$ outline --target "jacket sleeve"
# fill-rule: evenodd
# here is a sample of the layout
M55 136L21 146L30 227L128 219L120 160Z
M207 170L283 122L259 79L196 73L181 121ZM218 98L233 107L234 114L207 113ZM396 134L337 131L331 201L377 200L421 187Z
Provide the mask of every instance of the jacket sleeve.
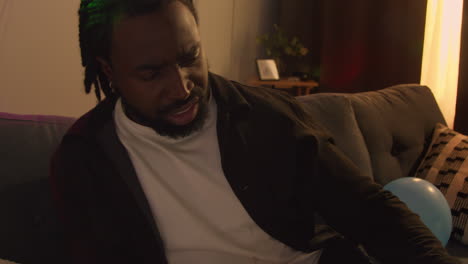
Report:
M441 264L460 263L457 259L449 256L440 242L423 223L417 215L409 210L407 206L389 191L384 190L369 177L362 174L354 164L329 140L323 140L319 141L318 137L313 137L300 144L300 161L303 171L313 172L312 192L308 191L317 205L317 209L329 225L349 239L361 244L365 247L369 254L383 263Z

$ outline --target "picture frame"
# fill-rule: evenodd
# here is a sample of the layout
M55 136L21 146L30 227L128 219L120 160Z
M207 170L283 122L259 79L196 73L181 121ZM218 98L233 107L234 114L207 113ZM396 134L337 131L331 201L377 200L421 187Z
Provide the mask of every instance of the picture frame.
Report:
M257 68L258 72L259 79L264 81L279 80L280 78L278 69L276 63L274 59L256 59Z

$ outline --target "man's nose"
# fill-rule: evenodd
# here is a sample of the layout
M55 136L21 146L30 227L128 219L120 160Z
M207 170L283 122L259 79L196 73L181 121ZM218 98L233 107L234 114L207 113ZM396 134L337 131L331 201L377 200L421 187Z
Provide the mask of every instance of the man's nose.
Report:
M178 66L174 66L173 70L171 75L173 76L171 82L174 82L169 85L171 91L169 91L170 97L171 97L175 100L181 100L185 99L189 97L190 93L193 88L194 84L193 83L189 78L189 74L182 68Z

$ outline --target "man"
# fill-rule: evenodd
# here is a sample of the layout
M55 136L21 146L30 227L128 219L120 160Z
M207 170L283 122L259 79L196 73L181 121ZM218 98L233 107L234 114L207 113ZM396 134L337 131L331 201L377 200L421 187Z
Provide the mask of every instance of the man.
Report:
M389 192L384 191L356 169L304 112L294 98L268 89L248 87L209 73L197 26L197 16L191 0L87 0L80 4L80 38L85 77L86 92L90 92L93 85L97 96L104 92L107 98L76 122L64 138L53 160L52 179L57 201L65 227L70 250L70 263L240 263L368 263L366 255L355 247L360 242L370 254L384 263L456 263L445 251L440 243L408 208ZM330 226L315 224L315 213L321 214Z

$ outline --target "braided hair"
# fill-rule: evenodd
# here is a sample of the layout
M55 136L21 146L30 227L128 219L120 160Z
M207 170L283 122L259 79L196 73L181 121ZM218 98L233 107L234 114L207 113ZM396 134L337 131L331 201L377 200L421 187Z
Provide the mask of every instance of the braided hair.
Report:
M186 5L194 16L198 24L198 16L192 0L81 0L79 11L79 37L82 61L82 65L85 69L85 76L84 80L85 92L89 95L94 85L94 91L98 101L101 101L101 95L103 92L106 97L112 95L113 91L110 85L110 81L102 70L96 57L101 57L110 62L110 56L109 52L111 43L113 26L124 17L133 17L150 13L159 10L171 1L178 1Z

